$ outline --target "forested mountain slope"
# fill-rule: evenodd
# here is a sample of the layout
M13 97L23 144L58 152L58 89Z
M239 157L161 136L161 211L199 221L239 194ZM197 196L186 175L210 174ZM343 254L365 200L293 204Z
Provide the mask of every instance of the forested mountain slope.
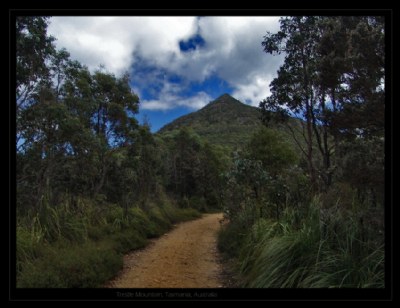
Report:
M224 94L201 109L197 111L181 117L166 125L160 129L159 133L165 135L170 133L183 127L190 127L199 135L207 140L212 144L217 144L229 147L233 149L243 145L248 142L251 136L256 130L262 126L260 111L257 108L246 105L237 100L228 94Z
M253 134L261 128L265 126L262 122L262 115L259 108L252 107L241 102L228 94L224 94L219 97L198 111L182 116L161 128L157 133L163 136L174 135L182 128L190 128L197 134L211 144L227 147L228 152L234 150L243 148L250 140ZM277 134L285 139L295 147L297 147L292 137L293 132L296 136L298 141L302 142L301 131L301 122L297 119L289 118L287 125L280 125L276 123L269 124L269 127L273 129Z

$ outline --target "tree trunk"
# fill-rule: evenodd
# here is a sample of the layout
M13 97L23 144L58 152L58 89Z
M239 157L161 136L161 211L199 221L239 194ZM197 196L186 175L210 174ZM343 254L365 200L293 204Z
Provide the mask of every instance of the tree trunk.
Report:
M307 101L306 103L307 113L306 111L307 131L307 156L308 166L312 188L313 192L317 191L317 184L315 168L313 162L313 148L312 144L313 144L312 122L312 118L311 116L312 112L312 108L309 101Z

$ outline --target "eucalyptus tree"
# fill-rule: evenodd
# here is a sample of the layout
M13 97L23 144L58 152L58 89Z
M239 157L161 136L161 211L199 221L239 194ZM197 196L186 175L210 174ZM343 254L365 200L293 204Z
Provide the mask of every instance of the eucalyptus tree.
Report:
M284 63L280 68L277 76L270 85L272 95L261 102L260 106L263 111L265 121L277 120L287 123L289 116L296 117L300 120L298 125L288 125L289 130L307 161L307 167L314 190L325 189L331 185L334 173L338 166L338 157L335 157L340 140L347 136L354 138L373 134L383 136L384 90L385 61L384 48L384 19L376 16L340 17L297 16L280 18L281 30L274 34L268 32L262 43L265 53L276 54L284 53L285 57Z

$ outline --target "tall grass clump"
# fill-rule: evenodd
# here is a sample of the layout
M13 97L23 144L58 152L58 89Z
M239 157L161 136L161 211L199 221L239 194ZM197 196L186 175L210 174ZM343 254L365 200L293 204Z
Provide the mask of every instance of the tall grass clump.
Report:
M298 227L293 227L291 214L288 210L280 222L263 219L258 220L252 227L240 251L239 262L243 286L254 288L306 288L371 287L377 288L384 287L384 244L377 246L371 241L364 238L365 233L355 217L330 216L325 222L320 213L321 205L319 199L314 199L310 205L306 216Z
M63 246L48 247L43 257L37 259L32 262L28 263L17 279L17 287L28 288L63 288L86 287L98 287L105 281L113 277L122 267L122 258L108 242L96 243L89 242L84 245L75 245L71 247L61 247Z
M53 206L44 198L38 209L20 216L17 225L16 236L17 260L17 287L66 287L92 287L101 286L107 280L113 277L122 268L122 255L128 251L144 247L147 243L149 238L156 237L164 233L175 223L199 217L201 213L190 208L180 209L164 196L159 200L149 201L144 209L134 204L126 208L103 201L99 202L93 199L77 198L73 202L67 197L57 205Z

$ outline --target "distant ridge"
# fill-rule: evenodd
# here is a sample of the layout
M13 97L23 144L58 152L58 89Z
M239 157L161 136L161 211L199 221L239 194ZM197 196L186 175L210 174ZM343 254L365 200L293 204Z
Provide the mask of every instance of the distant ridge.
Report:
M234 148L244 145L250 138L253 132L262 126L260 111L256 108L247 105L234 98L228 94L224 94L219 97L205 106L201 109L197 111L178 118L160 129L158 133L164 135L171 133L184 127L190 127L199 135L207 140L211 143Z

